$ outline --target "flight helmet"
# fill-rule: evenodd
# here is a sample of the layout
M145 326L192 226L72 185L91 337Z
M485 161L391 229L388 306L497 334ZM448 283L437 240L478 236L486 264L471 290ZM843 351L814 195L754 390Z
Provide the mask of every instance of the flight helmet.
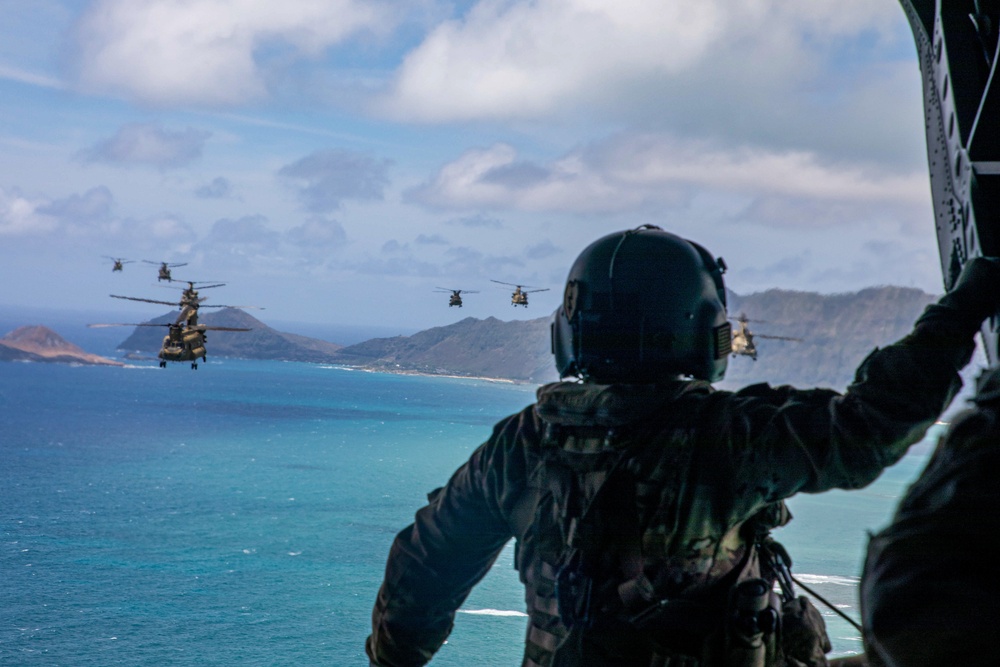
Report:
M601 238L582 251L569 272L562 305L553 313L551 328L552 350L560 377L576 376L599 383L646 383L682 376L715 382L723 378L731 348L731 329L726 316L726 296L722 275L727 267L721 258L715 259L704 247L648 224L635 229L617 232Z

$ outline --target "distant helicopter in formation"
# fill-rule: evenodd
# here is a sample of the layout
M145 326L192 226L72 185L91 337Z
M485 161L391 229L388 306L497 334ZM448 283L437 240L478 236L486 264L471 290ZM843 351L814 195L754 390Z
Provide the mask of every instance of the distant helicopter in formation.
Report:
M435 293L450 293L449 302L449 307L457 306L462 308L463 304L461 294L469 294L480 293L475 290L466 290L435 287Z
M731 342L733 356L749 356L752 360L756 361L758 352L754 342L754 338L803 342L801 338L760 334L756 334L752 333L749 327L749 321L745 313L741 313L737 318L728 318L736 322L737 328L733 329ZM760 322L758 319L753 321Z
M112 272L123 272L123 265L129 263L134 263L134 260L127 260L122 258L118 258L107 256L103 256L107 259L112 260L113 264Z
M144 262L156 265L159 265L158 276L158 281L172 281L171 268L174 268L187 265L184 263L169 263L165 261L159 262L148 260L143 260Z
M118 295L109 295L114 298L178 307L181 311L178 321L182 319L187 320L193 317L195 321L190 324L196 324L197 312L200 307L217 308L256 308L252 306L233 306L212 304L202 306L207 297L201 297L197 290L195 281L186 281L188 285L183 291L179 302ZM198 289L206 289L224 286L224 282L205 285L198 285Z
M490 281L496 283L503 285L516 287L511 296L511 305L516 306L520 305L526 308L528 305L528 294L533 293L546 291L550 288L530 289L524 289L531 286L520 285L494 280Z

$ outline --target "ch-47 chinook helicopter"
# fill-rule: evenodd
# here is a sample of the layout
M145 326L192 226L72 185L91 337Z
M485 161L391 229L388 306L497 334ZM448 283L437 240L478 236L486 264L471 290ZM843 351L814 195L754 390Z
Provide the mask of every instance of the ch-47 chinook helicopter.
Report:
M117 258L109 256L103 256L107 259L111 259L113 263L112 272L123 272L123 265L129 263L134 263L134 260L128 260L121 258Z
M157 281L172 281L171 268L174 268L187 265L184 263L169 263L165 261L159 262L148 260L142 260L146 263L157 265L159 265Z
M751 322L743 312L738 317L730 319L736 322L737 328L733 329L731 342L733 356L749 356L752 360L756 361L758 352L754 342L755 338L801 342L804 340L800 338L752 333L749 327L749 322ZM756 322L761 322L758 320L752 320Z
M183 311L175 322L162 324L154 323L136 323L90 324L89 327L95 328L117 326L154 327L168 327L168 333L164 337L158 354L160 367L165 368L168 362L191 362L191 368L197 370L198 360L207 361L206 331L221 331L244 332L252 330L248 328L209 326L197 323L197 310L192 313Z
M114 298L179 307L181 311L181 317L186 318L190 312L196 316L199 307L218 308L252 308L253 306L202 305L207 297L200 297L197 289L206 289L224 286L224 283L218 283L205 285L190 281L186 281L188 286L183 291L179 302L118 295L109 295Z
M524 289L531 286L520 285L494 280L490 281L496 283L503 285L510 286L515 288L511 295L511 305L516 306L520 305L526 308L528 305L528 294L538 292L548 291L550 288L530 289Z
M461 294L473 294L479 292L475 290L471 290L451 289L438 287L434 289L436 293L450 293L449 302L449 307L457 306L462 308L463 304Z
M87 326L94 327L123 326L168 326L168 333L164 338L158 355L160 368L165 368L168 361L179 362L191 362L191 369L197 369L199 357L203 361L207 361L206 340L206 331L250 331L250 328L214 326L208 326L198 323L198 312L200 307L229 308L252 308L252 306L203 305L202 302L208 297L200 297L193 281L188 281L188 287L184 289L179 303L168 301L116 295L110 295L115 298L172 306L179 306L180 310L175 322L163 324L153 323L129 324L93 324ZM204 289L224 286L223 282L209 285L199 285L199 289Z

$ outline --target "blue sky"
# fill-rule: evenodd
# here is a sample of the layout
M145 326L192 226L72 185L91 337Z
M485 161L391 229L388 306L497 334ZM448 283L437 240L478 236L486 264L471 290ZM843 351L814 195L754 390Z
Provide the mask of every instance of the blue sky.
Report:
M208 302L263 305L262 319L355 325L381 325L409 330L450 323L462 317L539 318L555 309L569 265L584 246L605 233L650 222L697 241L727 260L727 284L741 295L776 288L835 293L888 283L941 291L926 165L919 72L913 42L901 8L891 0L559 0L514 1L365 0L0 0L0 278L7 287L0 305L106 310L121 307L108 293L170 299L155 283L155 267L138 261L113 275L108 257L188 263L174 277L227 282ZM509 295L490 279L542 288L526 309L510 307ZM461 312L434 288L474 289ZM133 304L136 318L158 314L159 307Z

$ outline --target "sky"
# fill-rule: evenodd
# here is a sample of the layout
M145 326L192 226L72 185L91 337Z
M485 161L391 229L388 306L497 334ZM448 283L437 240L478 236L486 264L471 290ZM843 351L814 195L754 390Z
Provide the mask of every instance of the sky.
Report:
M774 288L836 293L889 284L942 291L927 173L920 77L913 40L902 10L894 0L282 0L0 0L0 278L5 286L0 305L124 311L142 319L163 313L160 306L110 299L109 294L173 300L149 262L187 263L172 272L180 280L225 282L205 303L260 306L260 320L393 327L410 332L471 317L521 319L548 316L558 305L569 266L589 242L615 231L652 223L699 243L725 259L727 287L743 295ZM550 290L531 294L528 308L510 306L510 289L491 280ZM463 309L449 308L439 288L468 290ZM112 256L133 261L112 274Z

